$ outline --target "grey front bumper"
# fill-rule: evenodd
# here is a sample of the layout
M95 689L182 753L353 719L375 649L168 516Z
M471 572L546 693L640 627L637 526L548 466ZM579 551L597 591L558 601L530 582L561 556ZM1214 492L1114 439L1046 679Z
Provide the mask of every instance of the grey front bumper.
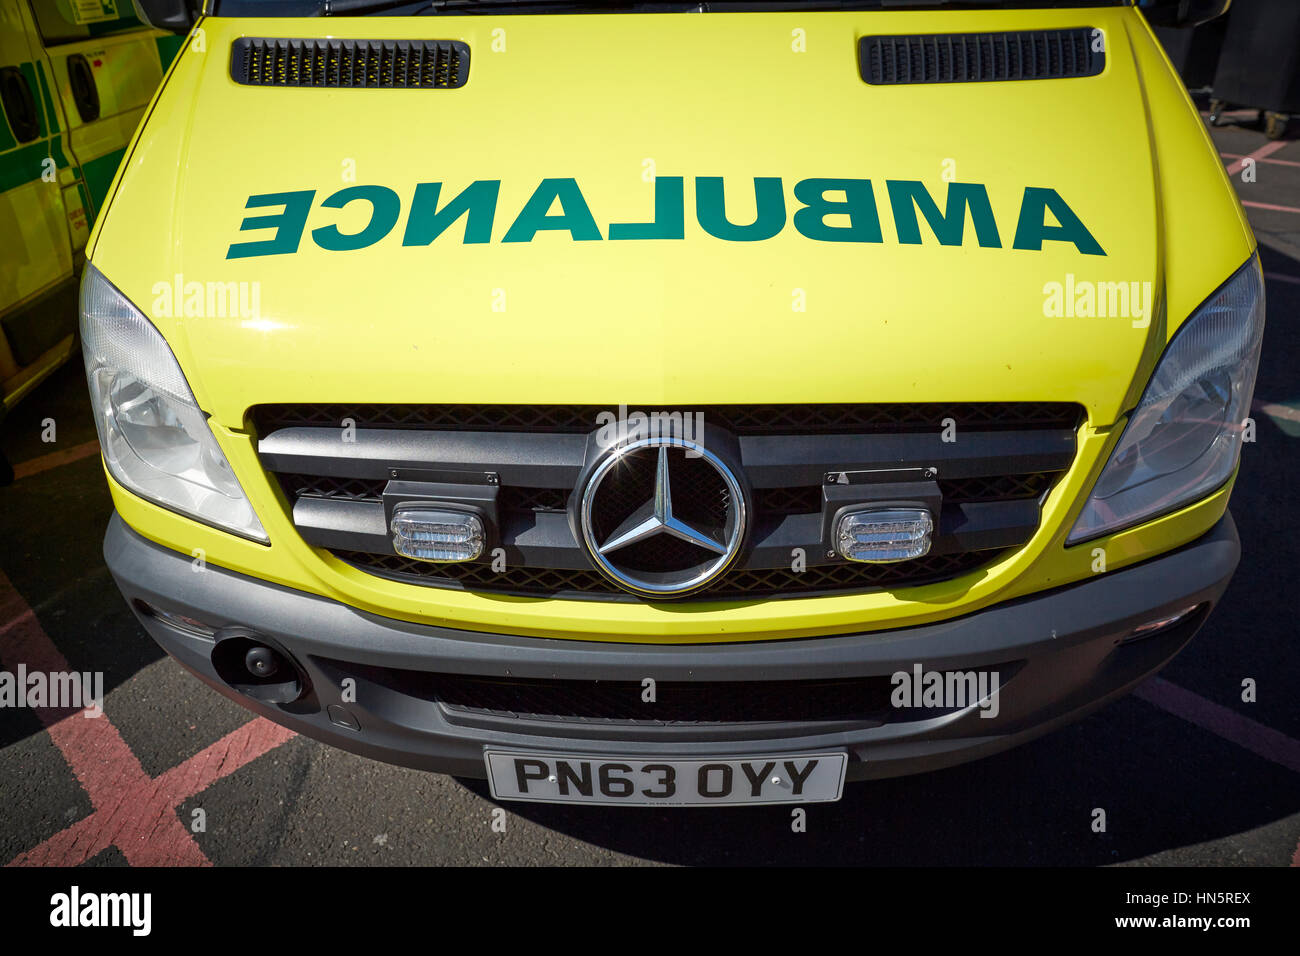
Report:
M643 757L745 756L843 748L849 755L849 779L877 778L934 769L1000 751L1084 715L1158 670L1190 640L1226 587L1239 559L1239 540L1230 514L1196 542L1150 561L937 624L824 638L684 646L544 639L425 626L372 615L340 603L214 567L195 574L189 557L142 539L114 514L103 545L108 568L147 632L194 675L250 709L310 737L387 762L468 777L484 777L484 749ZM386 671L594 681L762 681L887 676L919 665L929 671L968 671L1012 666L1001 687L998 716L988 718L974 705L933 717L858 724L834 721L719 723L673 723L540 719L464 713L401 691L400 682L373 679ZM215 643L144 611L141 603L216 626L243 626L266 636L293 656L310 682L310 693L290 704L270 704L241 695L219 677L210 658ZM1200 604L1186 620L1139 641L1124 641L1135 627ZM345 702L341 685L346 676L355 680L356 702Z

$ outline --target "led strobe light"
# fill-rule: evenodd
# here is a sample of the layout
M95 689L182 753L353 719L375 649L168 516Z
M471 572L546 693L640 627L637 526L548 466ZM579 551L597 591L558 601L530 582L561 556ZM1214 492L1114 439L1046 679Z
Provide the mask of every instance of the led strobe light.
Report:
M429 509L411 509L395 512L391 525L393 546L398 554L418 560L434 562L454 562L474 560L480 556L483 550L484 534L483 524L478 516L472 513Z
M838 520L835 533L835 548L841 556L850 561L880 563L903 561L923 556L930 550L933 522L929 512L922 509L867 509L844 513Z

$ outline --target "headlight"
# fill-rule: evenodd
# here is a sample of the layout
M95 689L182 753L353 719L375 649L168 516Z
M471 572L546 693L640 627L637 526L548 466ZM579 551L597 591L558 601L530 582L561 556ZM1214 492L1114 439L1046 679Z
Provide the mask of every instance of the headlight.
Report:
M1147 387L1066 542L1072 544L1151 519L1206 496L1229 478L1238 461L1243 420L1248 416L1258 366L1264 322L1264 284L1256 254L1217 291L1178 330L1164 352Z
M232 471L165 340L152 324L90 264L86 263L80 291L80 331L88 383L101 447L110 473L127 489L153 502L206 523L261 542L269 540Z

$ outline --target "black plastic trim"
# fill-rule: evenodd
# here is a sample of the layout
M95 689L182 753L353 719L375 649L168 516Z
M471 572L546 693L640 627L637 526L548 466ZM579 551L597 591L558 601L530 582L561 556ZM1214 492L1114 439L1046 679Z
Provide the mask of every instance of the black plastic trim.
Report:
M994 82L1092 77L1103 72L1106 52L1095 48L1098 31L1090 27L1056 30L863 36L859 40L859 68L862 79L871 85L897 85L942 83Z
M450 40L392 40L242 37L232 42L230 68L232 80L241 85L283 87L395 89L459 89L469 80L470 48L465 42Z

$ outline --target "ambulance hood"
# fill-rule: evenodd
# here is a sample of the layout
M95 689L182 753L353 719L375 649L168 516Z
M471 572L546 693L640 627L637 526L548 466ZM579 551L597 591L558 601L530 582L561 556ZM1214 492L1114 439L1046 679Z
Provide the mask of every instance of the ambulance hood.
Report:
M1173 329L1250 254L1251 241L1199 120L1138 14L1130 8L1058 11L777 13L203 20L201 41L182 53L122 171L90 258L164 332L205 411L238 429L251 405L270 402L383 403L465 402L602 403L660 407L739 402L1080 401L1098 426L1124 413ZM870 84L859 73L858 40L867 35L1085 28L1095 32L1105 63L1098 76L1028 81ZM232 78L232 46L238 38L324 36L334 39L454 40L469 49L467 83L456 89L343 89L245 85Z

